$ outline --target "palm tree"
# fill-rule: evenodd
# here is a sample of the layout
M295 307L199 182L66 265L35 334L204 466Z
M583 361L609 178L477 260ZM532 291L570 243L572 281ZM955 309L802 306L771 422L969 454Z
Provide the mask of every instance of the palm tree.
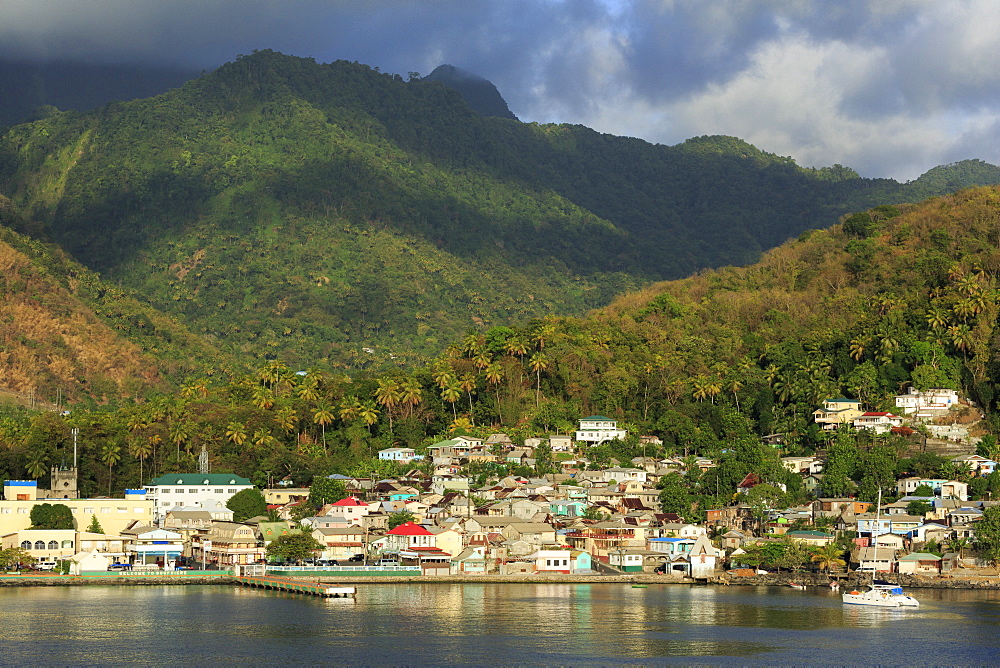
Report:
M298 421L298 417L295 412L294 409L289 406L284 406L275 413L275 421L281 429L287 433L294 429Z
M340 404L338 413L340 418L344 423L348 423L357 418L361 407L359 400L353 396L349 396L343 398Z
M392 422L392 410L399 401L400 395L400 388L398 382L394 379L379 379L376 394L376 401L385 408L389 421L389 428L391 433L393 429Z
M839 545L832 543L814 549L810 561L819 565L820 568L825 570L829 573L832 567L842 567L846 565L846 561L842 558L844 551Z
M372 401L362 403L359 412L359 416L366 425L370 433L372 425L378 420L379 412Z
M273 393L269 388L262 386L256 386L253 391L252 403L258 408L264 410L270 409L274 404L274 397Z
M474 424L473 407L471 391L477 388L476 377L472 374L464 374L459 380L459 387L467 393L470 408L469 412L470 420L473 420L473 426Z
M180 448L181 444L185 444L190 439L192 432L192 424L186 420L177 420L171 424L169 431L169 439L174 442L177 448L177 458L179 459Z
M461 391L459 385L453 381L441 390L441 396L443 400L451 404L453 411L453 419L457 419L457 414L455 404L461 397Z
M503 370L499 363L493 362L488 365L485 370L486 379L488 384L493 385L496 389L496 396L498 415L499 420L502 424L503 420L500 405L500 400L499 385L503 378Z
M961 561L963 557L963 551L971 545L971 541L967 538L960 538L956 537L949 541L949 546L952 551L958 552L959 560Z
M540 401L540 372L548 369L550 365L550 360L543 352L539 351L532 355L529 361L529 366L536 375L536 409L538 408Z
M241 447L247 439L247 434L245 428L245 426L239 423L232 421L227 424L225 434L226 438L234 444Z
M41 455L36 455L31 458L26 467L29 477L36 479L42 477L48 469L45 459Z
M146 458L150 456L153 450L153 445L150 439L144 439L140 437L130 436L128 442L128 450L129 454L139 460L140 466L140 486L144 480L143 472L143 463Z
M330 407L325 404L319 404L315 409L313 413L313 423L321 425L322 435L322 440L324 452L327 452L327 445L325 439L325 427L333 422L334 416Z
M112 467L121 460L121 447L118 443L107 442L101 447L100 460L109 467L109 471L108 496L110 497L111 493L112 479Z
M412 415L413 409L422 401L422 389L418 380L413 377L408 377L402 383L400 389L400 402L409 406L409 415Z
M258 448L262 448L274 444L276 440L269 430L263 428L259 428L254 431L251 441Z

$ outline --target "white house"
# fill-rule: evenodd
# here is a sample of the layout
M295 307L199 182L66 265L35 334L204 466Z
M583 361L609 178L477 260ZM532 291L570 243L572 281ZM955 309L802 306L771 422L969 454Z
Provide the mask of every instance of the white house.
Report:
M579 419L579 427L576 433L576 440L585 442L591 445L595 445L615 439L624 439L627 435L627 431L617 428L617 421L600 415L595 415Z
M947 410L952 406L958 404L958 391L947 389L930 389L923 391L911 387L907 394L895 396L895 405L906 415L925 409Z
M254 487L248 479L232 474L213 474L188 473L184 474L167 474L153 480L146 488L147 498L153 500L154 519L158 523L170 509L187 509L191 510L212 509L220 506L224 507L231 497L239 492Z
M614 467L603 470L605 482L611 483L612 482L620 483L629 480L636 480L643 483L647 482L647 473L644 469L620 467Z
M412 448L398 447L393 447L378 451L378 459L385 461L396 461L406 463L420 458Z
M866 412L853 420L853 426L857 429L868 429L880 434L889 432L894 427L902 425L902 418L891 413L883 412Z

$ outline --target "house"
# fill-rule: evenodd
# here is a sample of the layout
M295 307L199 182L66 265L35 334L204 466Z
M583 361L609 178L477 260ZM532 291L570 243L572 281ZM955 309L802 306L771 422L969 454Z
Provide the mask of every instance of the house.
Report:
M388 531L386 535L386 552L401 554L405 551L412 552L417 548L427 548L436 547L435 534L423 527L413 522L406 522Z
M907 393L895 396L895 405L905 415L919 412L925 409L932 410L947 410L959 403L958 394L955 390L938 388L922 391L911 387Z
M487 571L487 561L486 554L487 548L484 546L471 546L451 558L451 574L485 574Z
M282 487L274 487L261 490L266 504L270 506L285 505L291 503L297 503L308 499L310 492L310 488Z
M832 430L841 425L852 424L854 420L863 414L858 401L841 397L839 398L824 400L823 407L813 412L814 422L818 424L825 430Z
M591 571L592 564L590 555L585 551L562 549L545 549L537 550L525 558L534 562L534 572L539 573L561 573L568 574Z
M619 467L613 467L604 470L604 481L610 483L620 483L631 480L637 481L644 484L647 478L647 473L644 469Z
M627 431L618 428L616 420L599 415L594 415L579 419L579 426L575 436L576 440L592 446L616 439L624 439L627 435Z
M100 552L95 549L77 553L72 558L72 562L70 566L70 574L79 576L86 572L106 572L108 568L116 560L113 556Z
M994 472L997 467L997 462L976 454L969 454L952 458L951 462L968 468L975 476L984 476Z
M266 551L262 541L258 539L256 529L248 524L216 521L209 532L201 540L191 545L191 554L195 561L217 564L221 566L257 563L265 558Z
M892 428L901 426L902 418L893 414L885 412L866 412L854 419L852 423L855 429L867 429L878 434L888 433Z
M895 551L889 548L873 547L863 547L852 554L852 563L858 563L858 570L881 572L892 572L895 562Z
M816 474L822 473L823 467L823 461L815 457L796 457L791 456L781 458L782 466L791 472L803 475Z
M644 567L645 557L648 551L637 548L623 548L609 553L609 557L608 564L622 572L644 572Z
M690 565L690 577L697 579L706 579L712 577L715 573L717 563L720 556L720 550L714 547L706 535L700 535L696 540L687 555Z
M383 449L378 451L378 458L382 461L392 461L404 463L408 463L419 458L416 452L413 448L397 447Z
M126 540L125 551L128 556L128 560L134 567L149 566L155 566L168 570L173 570L185 547L184 537L182 533L161 528L145 526L128 529L122 532L122 537Z
M248 479L228 473L205 474L197 473L167 474L154 479L146 487L147 497L153 501L154 522L159 523L170 509L210 510L225 507L230 498L239 492L254 487Z
M323 551L319 556L324 559L346 560L357 554L366 554L367 546L365 541L366 531L358 526L338 527L314 528L311 535L324 547Z
M834 541L835 536L820 531L806 530L787 531L784 535L792 539L805 543L810 546L816 546L816 547L828 545Z
M333 518L341 518L345 524L361 525L364 517L370 512L369 505L361 501L357 497L349 496L328 505L326 515Z
M931 574L936 575L940 573L942 569L942 558L930 553L926 553L916 552L900 557L897 562L898 572L902 574Z

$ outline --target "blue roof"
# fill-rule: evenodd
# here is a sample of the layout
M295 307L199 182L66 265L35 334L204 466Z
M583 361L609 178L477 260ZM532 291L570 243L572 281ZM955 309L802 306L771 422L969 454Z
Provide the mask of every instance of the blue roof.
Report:
M4 482L4 486L23 486L28 487L37 486L37 481L31 480L32 481L20 480L8 480Z

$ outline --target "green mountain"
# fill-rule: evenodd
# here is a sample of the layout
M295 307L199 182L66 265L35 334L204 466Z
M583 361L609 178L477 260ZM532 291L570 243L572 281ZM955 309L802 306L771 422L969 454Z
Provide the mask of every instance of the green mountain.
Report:
M812 170L729 137L702 137L671 147L597 133L581 126L526 124L476 113L457 91L431 80L407 81L353 62L323 64L267 51L249 55L157 97L109 105L89 113L55 113L0 136L0 189L53 240L107 280L126 287L249 364L279 356L291 365L361 367L404 363L409 355L433 355L468 329L585 311L652 280L681 277L706 267L753 262L762 251L811 228L828 227L846 212L997 180L996 167L973 161L944 168L930 183L862 179L843 166Z
M424 81L437 81L458 91L469 107L484 115L517 120L516 116L512 113L494 84L488 80L450 65L444 64L434 69L430 74L423 78Z

